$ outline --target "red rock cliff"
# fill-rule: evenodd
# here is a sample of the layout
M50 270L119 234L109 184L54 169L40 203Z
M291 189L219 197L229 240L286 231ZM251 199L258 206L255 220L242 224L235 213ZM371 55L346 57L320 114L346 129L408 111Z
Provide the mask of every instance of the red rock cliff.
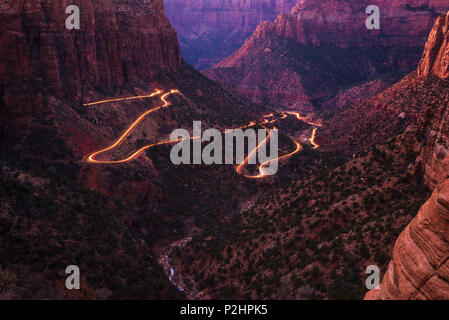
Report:
M421 133L424 137L421 155L418 160L424 171L424 181L433 189L441 180L446 178L447 168L444 167L444 161L449 155L449 108L448 110L449 90L446 93L446 103L444 103L436 109L429 109L423 116ZM431 77L438 77L442 79L449 79L449 12L444 16L439 17L434 26L425 47L424 53L418 68L418 75L423 78L428 79L432 81Z
M441 78L449 78L449 12L447 15L439 18L432 30L428 41L425 48L423 59L422 59L418 69L418 74L423 77L427 77L433 74Z
M260 31L262 35L266 32L275 32L279 36L295 39L302 44L335 44L339 46L347 46L356 45L368 46L372 44L378 45L379 36L382 43L391 45L395 40L404 43L416 44L416 39L422 38L422 42L426 39L436 13L446 11L449 7L448 1L440 0L418 0L414 1L406 0L351 1L331 0L326 1L312 0L305 0L293 8L291 14L285 15L280 15L274 24L268 25ZM365 25L366 15L365 10L370 5L377 5L380 10L381 25L378 31L368 30Z
M400 235L393 251L393 257L379 289L369 291L365 299L449 299L449 284L448 280L449 274L449 239L448 235L449 225L449 180L446 181L437 186L432 196L419 212L417 216Z
M214 32L223 31L235 31L245 33L251 33L261 21L274 19L280 12L288 12L297 2L297 0L231 0L165 0L167 15L175 26L182 24L188 26L193 32L200 33L208 31Z
M259 25L249 41L260 38L266 38L275 36L294 40L303 45L311 44L318 46L323 44L343 47L355 46L372 47L374 51L380 45L393 45L399 41L402 45L417 46L423 46L430 30L438 13L446 12L449 8L449 4L444 0L418 0L411 4L410 0L382 1L369 2L333 0L329 1L305 0L293 8L290 13L279 15L273 23L265 22ZM380 30L368 30L365 25L366 16L365 9L370 4L376 4L380 9L381 26ZM225 60L216 67L232 65L239 55L238 51L236 54Z
M119 1L101 0L52 1L48 0L18 0L0 4L0 92L4 104L10 111L31 110L39 99L38 95L27 90L31 83L47 88L50 94L60 98L84 101L92 95L95 87L113 91L127 84L152 80L154 69L174 70L180 66L180 52L175 31L171 27L164 13L164 6L162 0L123 0ZM78 5L81 13L81 30L66 30L65 21L68 16L65 12L67 6L73 4Z
M449 91L443 103L438 107L427 110L420 124L421 153L418 159L418 163L423 168L425 181L434 191L432 196L421 209L415 218L400 235L395 246L390 264L379 289L372 290L367 294L366 299L449 299L449 172ZM449 23L449 14L438 19L430 35L419 69L419 75L426 77L436 75L448 81L447 64L449 57L449 44L447 38ZM429 79L429 82L437 80Z
M279 15L275 22L263 22L239 50L206 72L209 77L229 83L247 95L255 102L266 103L308 111L312 110L313 101L324 102L338 90L392 71L409 71L416 67L422 54L422 50L435 20L440 14L449 10L449 3L445 0L436 0L354 1L332 0L328 1L312 0L304 0L293 8L292 12ZM368 30L364 24L368 16L365 11L369 4L379 5L380 11L380 30Z

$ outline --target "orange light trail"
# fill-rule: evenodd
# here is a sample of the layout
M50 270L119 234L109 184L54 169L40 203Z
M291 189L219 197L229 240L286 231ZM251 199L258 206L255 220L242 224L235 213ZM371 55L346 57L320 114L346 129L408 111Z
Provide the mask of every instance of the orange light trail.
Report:
M156 90L156 91L148 95L135 96L131 97L120 98L105 100L95 102L91 103L83 104L83 106L90 106L107 103L115 102L119 102L133 100L140 99L151 98L162 93L162 91L158 90Z
M286 112L287 114L294 115L298 120L303 121L304 119L300 114L299 112Z
M245 177L253 179L259 179L263 178L267 176L264 172L263 169L269 165L267 164L269 164L275 161L279 161L279 160L288 158L301 151L302 149L301 143L294 141L296 148L293 152L290 153L265 162L261 164L258 168L259 172L259 175L255 176L245 176Z
M247 156L241 164L236 167L236 172L240 174L242 174L242 168L247 164L249 160L259 149L261 147L270 139L272 132L271 134L271 130L270 130L263 126L263 127L268 133L267 137ZM250 176L244 175L245 177L250 178Z
M318 127L322 127L322 124L313 122L309 122L304 120L307 124Z
M312 150L313 149L317 149L321 146L319 145L315 142L316 135L318 128L314 128L312 134L311 138L309 140L310 142L313 146Z
M258 168L259 174L255 176L243 175L247 178L254 179L259 179L263 178L267 176L264 172L264 168L268 166L271 162L277 161L288 158L301 151L302 147L300 143L296 141L292 141L296 144L296 149L292 152L261 164ZM281 119L287 118L287 114L295 116L299 121L303 121L310 125L321 127L322 125L317 123L309 122L298 112L287 111L289 112L281 112ZM268 137L258 146L256 148L245 160L245 161L236 168L236 171L240 174L242 174L242 169L247 163L250 157L262 146L267 142L271 135L271 131L264 127L269 133ZM317 149L321 146L315 142L316 135L318 128L314 128L312 134L311 138L309 140L312 145L313 145L312 149ZM276 119L269 121L266 119L260 124L274 123L280 119ZM274 116L273 114L268 115L262 117L264 118L270 118Z
M322 126L321 124L307 121L305 117L302 117L300 113L298 112L286 112L287 114L294 115L297 119L306 123L310 125L321 127Z
M145 112L134 121L130 126L112 145L108 147L95 152L91 154L87 157L87 162L92 163L111 164L115 164L128 162L136 158L142 154L146 150L154 146L165 144L174 143L182 141L183 140L175 141L165 141L143 147L128 157L124 159L116 161L108 161L96 160L95 158L99 155L111 150L121 145L123 142L140 122L148 115L158 110L169 106L169 103L166 99L169 95L180 92L177 90L172 90L160 97L164 103L162 106L156 107ZM163 92L157 90L144 98L153 97ZM106 103L105 101L111 102L117 99L112 99L86 105L92 105L102 103ZM136 97L132 97L130 98L124 98L128 100L140 99Z
M236 130L243 129L255 126L256 124L256 122L252 121L251 120L250 124L249 124L245 126L240 127L232 129L227 129L226 128L225 133L229 133Z
M156 146L177 143L188 139L193 140L199 139L201 137L191 137L187 139L169 140L159 142L143 147L124 159L114 161L98 160L95 157L112 150L121 145L136 127L150 114L160 109L168 107L171 104L166 100L169 95L180 92L177 90L171 90L160 97L163 105L148 110L139 116L113 144L105 148L92 153L87 158L87 162L98 164L114 164L125 163L133 160L140 156L144 151ZM264 124L270 124L282 119L288 118L286 114L293 115L299 120L315 126L321 126L321 124L308 122L301 116L299 112L290 112L281 112L281 118L271 120L265 119L274 117L273 113L263 116L264 121L259 123L268 133L267 137L253 150L248 155L243 162L236 167L236 172L242 174L242 170L252 156L270 139L272 134L271 130L265 127ZM258 166L259 174L255 176L245 175L243 174L246 178L257 179L263 178L267 176L264 172L264 168L268 166L272 162L291 157L302 150L301 143L294 141L296 148L293 152L287 154L265 162ZM162 94L162 90L157 90L148 95L144 95L129 97L112 99L83 104L85 106L92 106L106 103L126 101L141 99L151 98L156 96ZM310 140L314 150L320 147L315 141L316 135L318 128L314 128ZM225 133L235 130L256 126L256 121L251 121L248 125L233 129L226 130Z

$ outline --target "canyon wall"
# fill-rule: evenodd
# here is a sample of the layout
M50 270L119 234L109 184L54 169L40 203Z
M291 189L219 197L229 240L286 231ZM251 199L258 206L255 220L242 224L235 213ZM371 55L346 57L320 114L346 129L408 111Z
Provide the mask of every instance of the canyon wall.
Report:
M449 14L438 19L430 34L428 42L426 44L423 57L419 66L418 71L419 76L424 77L428 77L432 75L435 75L441 78L449 78Z
M441 105L427 109L418 125L418 136L421 146L421 151L416 164L423 169L425 182L433 190L433 194L414 219L399 236L393 251L392 259L379 289L372 290L366 295L366 299L449 299L449 184L449 91L447 89L445 101ZM425 78L430 84L442 77L446 84L449 89L449 76L447 72L447 62L449 58L449 45L448 40L449 14L438 19L430 35L418 72L420 76Z
M429 187L434 188L441 180L446 178L447 169L445 166L444 161L449 154L449 111L444 103L437 108L430 109L425 113L421 122L422 129L421 134L423 137L423 147L419 160L424 171L424 179ZM431 82L433 78L449 79L449 13L439 18L436 23L430 34L428 42L426 44L423 56L418 68L418 76ZM446 102L449 98L449 90L446 93Z
M404 46L423 46L433 25L435 17L449 9L449 4L443 0L402 0L352 1L332 0L328 1L312 0L304 0L297 4L289 14L280 14L275 23L265 23L260 26L253 36L263 38L275 34L280 37L295 39L299 43L304 45L311 44L318 46L331 44L342 47L358 46L371 47L375 50L380 45L392 45L397 41ZM364 12L369 5L377 5L380 10L380 30L367 30L365 22L368 15Z
M386 74L408 72L416 68L428 35L437 17L449 9L449 4L443 0L417 0L411 2L407 0L385 1L351 1L333 0L329 1L305 0L293 7L290 13L280 14L274 22L265 22L259 25L253 34L238 51L205 72L210 78L226 82L234 86L256 102L263 103L305 111L311 111L320 105L325 105L327 100L339 91ZM365 12L366 7L371 4L379 5L380 11L380 30L368 30L364 24L368 16Z
M289 11L299 1L295 0L181 0L165 0L167 15L179 36L184 59L195 67L202 69L210 66L237 50L260 23L266 20L274 20L279 13Z
M106 0L95 1L89 0L61 1L39 0L33 1L17 0L0 4L0 91L2 104L12 112L20 110L32 110L42 97L29 86L44 87L56 98L72 99L79 102L84 101L93 95L95 89L101 86L102 90L113 92L122 86L151 81L156 70L174 71L181 65L180 52L176 35L164 13L164 6L162 0L125 0L118 2ZM65 13L66 7L72 4L79 5L81 16L81 30L66 30L65 21L69 15Z
M155 206L158 194L149 176L153 171L149 160L125 167L88 166L83 159L86 153L96 150L115 140L120 132L153 102L147 101L124 105L105 105L99 108L88 108L80 104L101 98L136 93L146 94L160 73L173 73L182 67L176 34L165 16L162 0L1 0L0 5L0 143L1 196L0 269L10 270L17 282L0 295L3 299L98 299L115 298L166 299L182 297L164 276L152 249L153 241L145 235L155 235L159 229L164 236L171 232L169 226L162 231L158 224L161 219ZM67 291L63 281L65 266L75 264L82 270L91 270L86 278L81 270L81 290ZM73 4L80 8L80 30L66 30L66 7ZM136 206L131 204L138 199L149 199ZM145 179L137 178L144 171ZM119 240L127 238L127 245ZM153 128L150 122L146 128Z
M432 196L421 209L416 217L399 236L393 251L393 256L379 289L374 289L368 292L365 299L391 299L395 300L422 299L449 299L449 240L448 236L449 224L449 179L437 186Z

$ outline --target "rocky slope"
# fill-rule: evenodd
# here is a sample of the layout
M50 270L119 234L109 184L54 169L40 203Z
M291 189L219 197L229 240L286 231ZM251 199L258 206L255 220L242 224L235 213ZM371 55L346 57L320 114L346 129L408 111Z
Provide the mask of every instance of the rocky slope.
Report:
M260 23L266 20L272 21L280 12L288 12L296 4L298 0L234 0L230 1L224 0L165 0L167 15L179 36L184 59L198 69L203 69L209 67L237 50Z
M388 73L410 71L418 64L428 34L432 27L436 17L449 9L447 2L439 0L435 1L422 0L411 3L407 0L385 1L377 1L381 11L381 30L368 30L365 26L367 3L358 1L345 1L339 0L327 1L305 0L294 7L290 14L280 14L275 22L263 22L239 50L206 72L210 78L228 82L255 101L307 111L312 111L340 91Z
M4 274L15 275L14 287L5 296L16 298L176 298L182 296L170 283L155 258L158 245L183 233L185 225L206 214L204 208L211 206L218 216L232 210L247 194L243 179L230 167L208 170L186 166L177 168L169 162L169 147L155 148L132 162L110 166L86 164L86 155L111 144L141 113L162 104L159 98L110 103L96 106L82 105L93 101L148 94L157 88L166 91L176 88L182 93L168 98L172 106L154 114L139 125L113 156L127 155L140 147L165 139L173 129L181 127L191 128L193 120L203 120L205 126L234 127L255 119L250 103L234 91L228 90L204 77L181 60L176 34L165 15L162 0L73 1L0 1L0 167L2 171L2 183L0 213L0 281L4 281ZM64 286L64 265L78 264L82 272L82 290L76 294L67 293ZM81 29L68 31L65 27L65 7L70 4L79 5L81 12ZM243 185L237 194L231 186ZM202 187L207 187L207 198Z
M365 153L349 161L340 161L323 152L308 150L289 160L292 168L308 168L309 162L321 161L316 170L310 169L300 178L285 184L258 200L254 206L220 224L212 224L198 234L183 248L172 253L171 258L176 270L183 275L183 287L197 298L232 299L362 299L366 291L363 285L366 276L364 270L368 265L375 264L385 271L396 238L430 194L422 184L420 175L410 173L409 168L416 159L416 136L412 132L393 138L385 145L371 148Z
M432 188L440 181L446 177L447 170L444 165L444 161L447 157L449 153L449 143L448 136L449 128L447 104L449 99L446 95L446 100L432 108L429 108L422 122L423 149L420 158L421 164L424 170L424 177L427 184ZM449 13L444 17L439 18L432 31L425 48L424 54L418 69L418 74L421 78L430 82L440 81L438 79L449 79Z
M429 108L418 125L420 141L422 146L421 153L416 164L423 169L426 182L434 191L432 196L421 209L418 214L399 236L393 251L392 259L379 289L374 289L367 294L366 299L449 299L449 284L448 279L449 269L448 226L449 204L449 158L448 153L449 125L449 99L439 105ZM420 64L419 73L421 77L426 77L428 81L433 81L437 77L448 79L447 68L447 62L449 58L449 45L447 41L449 24L449 14L438 20L429 38L423 58Z
M379 289L374 289L367 294L366 299L445 299L449 299L449 285L447 279L449 271L448 259L449 255L447 232L448 228L449 202L449 179L437 186L432 196L421 209L416 217L406 228L399 237L393 250L393 257Z
M1 39L2 45L0 85L2 122L5 136L4 143L15 150L52 161L72 158L61 152L56 156L54 145L60 143L69 149L73 160L80 161L90 152L117 138L117 133L122 131L145 110L160 103L158 98L150 100L138 100L131 103L112 103L96 107L85 108L82 103L105 99L146 94L158 88L167 91L175 87L183 93L174 98L177 108L158 114L142 123L142 128L125 143L132 149L138 140L156 139L168 133L167 126L191 125L192 119L202 119L214 125L245 123L249 118L243 119L252 111L247 101L234 92L228 91L208 80L181 61L176 34L164 14L162 1L141 0L137 1L124 0L116 3L84 1L78 1L81 11L81 31L69 31L65 29L65 6L70 2L39 1L35 2L21 1L11 2L0 7L2 32ZM112 182L103 187L90 175L86 182L100 191L118 185ZM101 168L87 168L96 177L106 175ZM42 139L38 140L41 147L35 147L38 127ZM240 113L241 119L235 120L231 113ZM146 168L149 162L144 160L141 164ZM133 151L125 148L124 153ZM143 189L152 188L147 184Z
M425 46L424 55L419 66L418 71L419 76L424 77L428 77L432 75L435 75L441 78L449 78L449 14L445 17L439 18L432 30L428 41Z
M165 277L152 251L152 234L162 220L156 215L143 215L125 199L113 198L84 187L89 184L81 180L83 155L97 144L103 144L106 136L98 117L89 117L80 105L106 94L114 95L126 88L131 89L155 79L157 71L174 72L181 67L180 52L175 34L164 14L162 1L49 1L45 0L0 2L0 52L0 100L2 195L0 210L1 227L0 238L1 281L8 277L8 286L1 288L1 298L32 298L36 299L61 298L172 298L181 296ZM81 271L81 290L76 292L65 290L65 266L77 264ZM81 12L81 28L78 32L65 29L65 8L71 4L79 5ZM134 180L130 186L143 191L150 185ZM94 188L103 192L108 184L104 182ZM154 203L147 202L145 212L153 210ZM87 176L94 177L102 172L97 168ZM109 136L117 134L109 130Z
M383 143L391 137L400 134L412 123L416 122L424 110L429 107L438 107L447 100L449 86L448 82L437 77L431 81L418 77L416 71L408 75L398 82L374 97L355 102L344 109L322 112L323 126L317 135L317 142L322 145L324 150L335 152L340 152L350 155L360 152L374 145Z
M373 99L357 104L326 121L320 130L330 137L322 145L332 144L332 140L341 140L341 151L352 150L360 151L351 159L339 165L336 161L320 173L310 175L279 188L272 195L258 201L254 207L236 216L226 224L207 229L192 240L184 249L174 253L177 268L184 274L187 288L191 288L197 297L227 298L234 296L241 298L308 299L312 298L359 299L365 295L365 267L375 264L384 272L392 259L380 290L371 291L367 298L447 298L447 258L448 173L449 158L447 154L449 86L449 79L438 77L442 70L432 67L432 74L425 75L420 71L414 72ZM430 65L429 58L438 56L427 51L446 52L445 43L432 35L446 29L446 16L438 19L428 43L420 65ZM414 215L428 198L434 184L438 184L433 195L413 221ZM405 225L408 226L396 242L397 237Z
M0 64L2 95L9 112L18 112L22 109L35 109L36 101L41 101L41 97L22 88L20 82L33 82L40 86L45 86L53 96L79 103L91 100L97 87L109 92L113 92L127 84L135 84L139 82L148 82L154 78L156 70L173 71L179 68L181 64L180 52L175 31L171 27L163 12L163 1L121 1L119 5L107 0L99 1L80 0L73 3L79 5L81 13L81 30L71 31L65 29L65 8L73 2L67 1L10 1L0 6L2 20L0 41L2 42Z

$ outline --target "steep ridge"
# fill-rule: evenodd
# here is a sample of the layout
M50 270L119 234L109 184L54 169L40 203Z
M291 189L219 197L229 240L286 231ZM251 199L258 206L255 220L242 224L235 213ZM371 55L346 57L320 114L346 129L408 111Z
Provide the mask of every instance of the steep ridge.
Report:
M329 1L305 0L295 6L290 14L280 14L275 22L263 22L238 51L205 72L208 77L229 83L255 101L312 112L341 90L378 77L382 74L408 72L415 68L419 61L427 37L437 16L449 9L447 1L415 1L412 6L408 0L384 1L376 1L381 11L381 30L368 30L365 26L367 2L334 0ZM375 95L381 91L374 91L370 95Z
M260 23L266 20L273 21L279 13L290 11L298 0L234 0L230 1L224 0L165 0L167 15L178 34L184 59L198 69L203 69L209 67L237 50Z
M94 101L127 96L143 95L158 89L165 91L175 88L181 91L180 95L171 98L178 107L158 115L155 120L145 121L128 142L128 148L133 148L139 140L150 140L169 133L168 128L184 125L191 125L193 119L209 120L210 125L222 125L227 122L230 127L254 120L256 116L246 117L252 111L248 103L235 92L229 91L208 80L181 61L176 34L165 15L162 1L141 0L137 1L124 0L114 4L109 1L80 1L81 17L81 31L69 31L65 29L65 8L69 1L55 2L42 0L37 2L19 1L1 6L2 32L2 46L0 86L2 119L5 138L2 142L7 146L29 156L52 161L63 158L79 161L88 153L99 148L108 141L114 140L117 134L151 105L157 105L159 99L141 99L125 103L113 103L99 107L87 107L82 104ZM99 182L97 177L106 175L101 171L110 169L86 167L88 178L82 179L90 186L101 191L118 187L115 183ZM54 145L64 146L69 152L56 152ZM142 190L152 189L150 185L143 183ZM144 168L151 167L147 158L143 163ZM231 114L241 114L237 121Z
M89 116L81 107L82 103L106 94L116 94L123 90L138 90L136 86L144 87L162 71L173 72L181 68L180 53L175 34L164 14L162 1L90 1L86 0L74 1L2 1L0 5L0 61L1 193L1 244L0 249L2 276L5 269L12 279L10 286L0 292L2 298L24 299L75 298L148 298L157 299L182 297L166 278L152 251L153 237L163 224L173 224L147 212L153 211L154 204L148 201L138 209L119 197L108 197L91 189L103 191L107 188L105 183L90 189L84 187L90 184L81 180L83 153L97 143L102 143L108 136L101 128L100 117ZM73 263L81 269L81 290L69 291L65 289L65 268ZM81 30L70 31L65 28L66 6L77 4L81 11ZM135 180L128 184L135 191L148 192L151 186ZM117 122L128 120L123 115ZM96 177L92 171L88 176Z
M356 102L345 109L333 110L322 113L323 125L317 136L317 142L322 145L324 150L335 152L341 152L348 155L352 155L363 151L372 146L383 143L391 137L400 134L412 123L416 122L426 108L439 106L447 100L449 86L448 82L437 77L431 81L418 77L415 71L374 97Z
M421 77L428 77L431 75L435 75L441 78L449 78L449 27L449 15L444 18L439 18L432 30L428 41L425 46L424 55L420 63L418 70L418 75Z
M420 160L422 166L424 170L424 178L427 184L432 188L440 181L446 177L447 170L444 166L444 161L447 157L449 153L449 142L448 137L449 127L447 105L449 98L446 96L445 102L427 110L422 122L423 149L421 153ZM428 81L433 82L449 78L449 12L447 15L439 18L436 23L430 35L421 61L418 70L419 77Z
M437 186L432 196L420 210L417 216L406 228L399 237L393 250L393 256L379 289L373 289L366 295L365 299L449 299L449 285L447 280L449 271L448 259L449 255L447 232L448 228L449 202L449 181L447 180Z
M449 127L449 116L447 107L449 98L446 95L446 100L442 103L433 108L429 108L421 121L423 141L423 149L419 160L424 171L424 178L427 184L432 188L443 179L445 179L448 172L444 162L449 153L449 142L448 137ZM439 18L432 31L426 46L418 71L418 75L422 78L433 82L449 78L449 13L444 17Z
M127 84L135 84L152 80L157 70L170 71L177 70L181 65L180 52L175 31L171 28L168 20L163 13L163 2L158 0L121 1L119 6L108 0L95 1L83 0L73 2L67 1L30 1L18 0L3 4L0 9L2 19L0 41L2 42L0 63L1 85L4 104L9 107L7 111L15 113L24 110L30 111L36 108L36 101L43 99L22 88L20 81L27 84L33 82L38 86L46 87L51 95L57 98L69 99L79 103L92 99L96 88L113 92ZM81 11L81 30L71 31L65 29L65 8L71 4L79 4ZM24 101L25 97L30 101Z
M449 185L449 161L448 150L449 126L449 98L443 103L427 110L418 126L421 149L421 153L417 161L417 166L423 169L425 181L434 191L431 197L420 210L417 215L401 234L396 242L388 269L379 288L372 290L366 295L366 299L449 299L449 249L448 245ZM419 69L419 75L427 78L427 81L434 81L436 77L449 78L447 72L447 62L449 58L449 45L447 41L449 24L449 12L448 15L439 18L429 38Z

